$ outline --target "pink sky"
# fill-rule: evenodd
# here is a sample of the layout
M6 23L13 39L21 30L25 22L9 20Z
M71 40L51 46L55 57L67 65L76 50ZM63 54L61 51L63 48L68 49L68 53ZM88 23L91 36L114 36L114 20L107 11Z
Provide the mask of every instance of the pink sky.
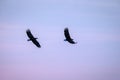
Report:
M0 42L0 80L120 80L120 1L116 0L96 0L98 1L92 0L1 0L0 3ZM26 34L26 29L30 29L34 36L38 38L38 40L42 47L38 48L31 42L26 41L28 38ZM68 27L72 38L78 43L74 45L69 44L68 42L64 42L64 27Z

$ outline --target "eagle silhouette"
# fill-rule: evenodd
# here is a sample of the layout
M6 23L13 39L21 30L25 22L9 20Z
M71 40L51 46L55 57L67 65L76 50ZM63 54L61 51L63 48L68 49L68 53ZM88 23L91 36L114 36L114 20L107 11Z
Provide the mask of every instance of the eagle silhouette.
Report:
M63 41L67 41L72 44L76 44L78 42L74 42L72 38L70 36L68 28L65 28L64 30L64 34L66 39Z
M37 40L35 40L39 38L35 38L32 34L29 28L28 30L27 28L26 33L29 38L27 41L32 41L39 49L41 46Z

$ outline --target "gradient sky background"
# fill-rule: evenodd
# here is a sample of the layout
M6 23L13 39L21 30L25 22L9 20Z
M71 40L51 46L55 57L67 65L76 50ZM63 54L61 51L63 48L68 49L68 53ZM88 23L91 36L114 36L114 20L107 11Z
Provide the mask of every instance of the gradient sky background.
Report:
M120 0L0 0L0 80L120 80ZM43 48L38 48L30 42L26 42L28 38L25 31L29 28L34 36L39 38L38 40ZM64 40L64 36L63 32L65 27L68 27L72 37L78 44L73 45L63 41Z

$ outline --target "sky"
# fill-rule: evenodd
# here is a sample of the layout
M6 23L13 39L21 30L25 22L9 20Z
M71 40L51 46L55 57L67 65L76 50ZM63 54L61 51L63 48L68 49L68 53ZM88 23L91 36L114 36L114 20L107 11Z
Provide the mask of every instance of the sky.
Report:
M0 80L120 80L120 0L0 0L0 58ZM32 42L27 41L28 38L26 34L26 29L30 29L33 35L38 38L39 43L41 44L41 48L37 48ZM65 37L64 36L64 30L65 26L69 28L70 34L71 36L77 44L71 44L64 41Z

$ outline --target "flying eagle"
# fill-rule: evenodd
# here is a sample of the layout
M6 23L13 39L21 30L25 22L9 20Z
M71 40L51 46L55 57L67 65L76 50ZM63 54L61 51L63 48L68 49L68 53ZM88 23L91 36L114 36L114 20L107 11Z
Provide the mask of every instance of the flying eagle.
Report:
M65 28L64 30L64 34L66 39L63 41L67 41L72 44L76 44L78 42L74 42L72 38L70 36L68 28Z
M39 39L34 37L29 29L26 30L27 36L30 38L26 41L32 41L39 49L41 46L37 40L35 39Z

